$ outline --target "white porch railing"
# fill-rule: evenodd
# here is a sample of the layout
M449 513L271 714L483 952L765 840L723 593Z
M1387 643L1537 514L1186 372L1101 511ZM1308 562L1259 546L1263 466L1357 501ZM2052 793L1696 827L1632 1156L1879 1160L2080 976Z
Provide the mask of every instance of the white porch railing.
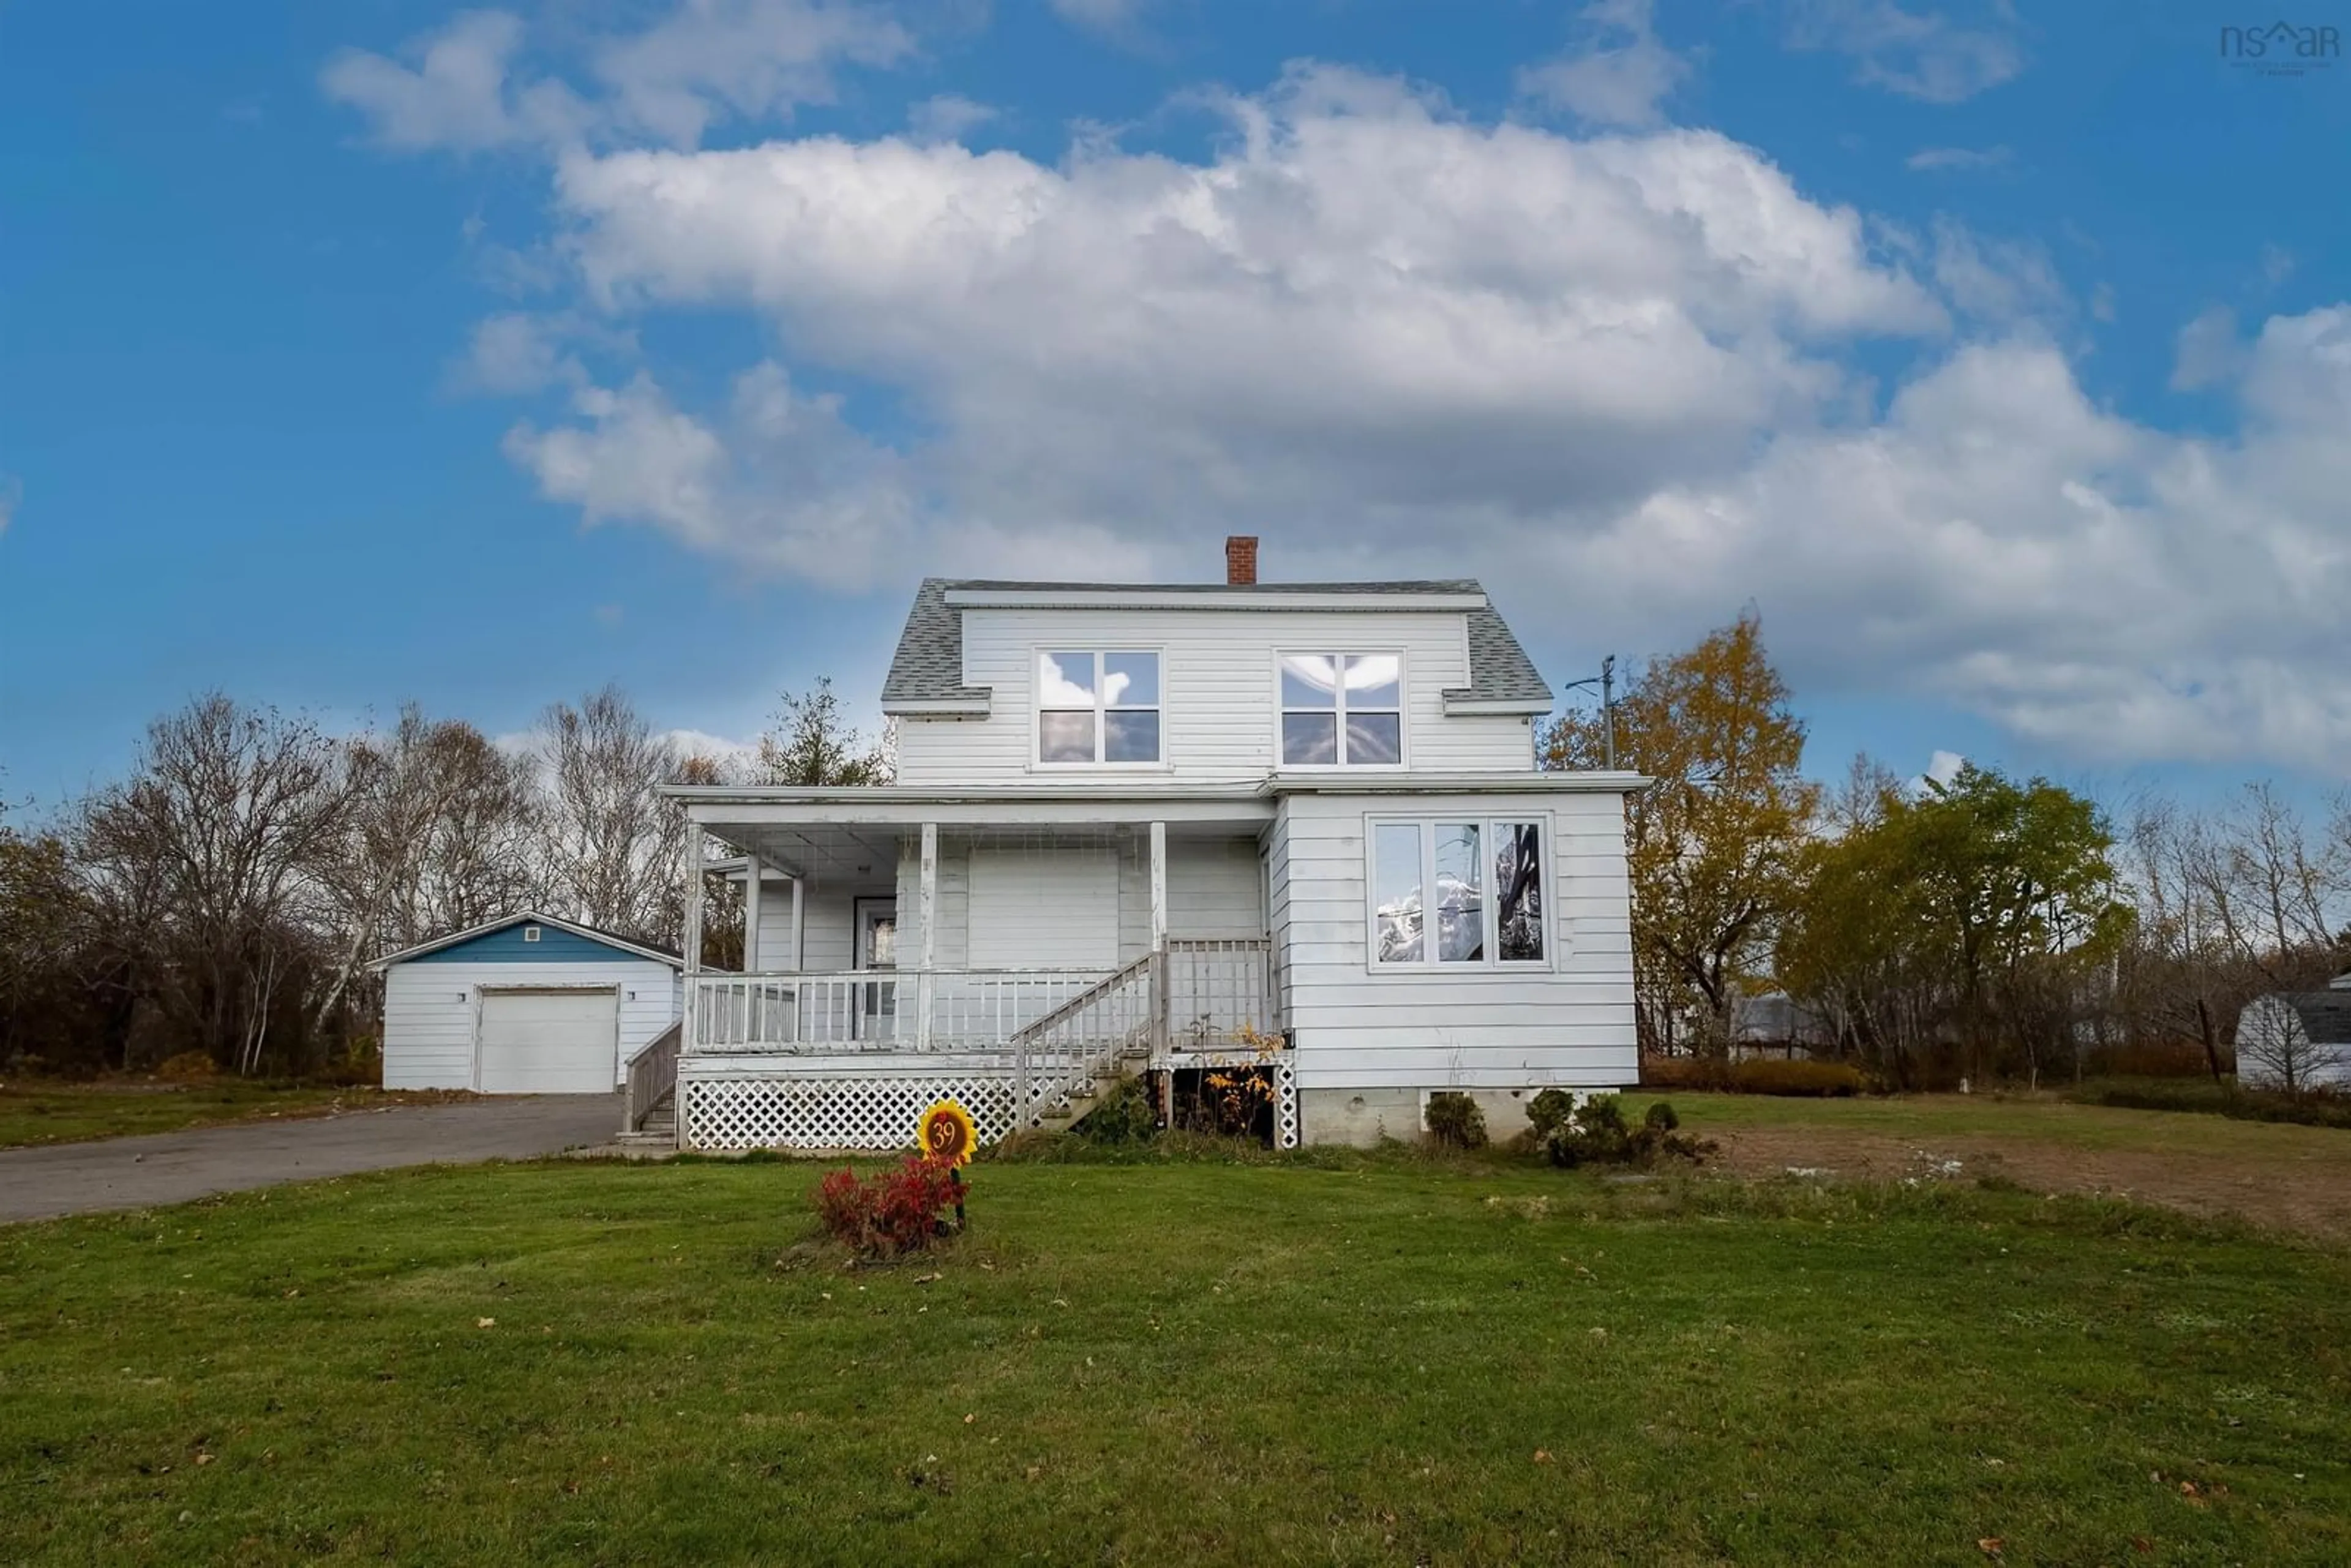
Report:
M1280 1031L1269 940L1174 940L1117 970L883 971L701 975L691 981L689 1045L680 1081L682 1147L898 1147L922 1107L944 1093L959 1098L979 1121L983 1143L1056 1116L1075 1116L1111 1083L1151 1063L1173 1069L1238 1046L1243 1030ZM769 1063L738 1075L728 1069L728 1056L807 1057L806 1067ZM1281 1125L1295 1143L1294 1108Z
M902 1051L918 1050L954 1052L1002 1050L1017 1032L1098 985L1109 970L1023 970L862 971L703 975L694 978L689 1002L692 1053Z
M706 974L693 980L689 1052L852 1051L928 1050L960 1052L1005 1049L1024 1033L1036 1044L1073 1050L1144 1038L1156 1050L1215 1050L1234 1043L1244 1028L1270 1033L1279 1029L1267 939L1171 939L1163 955L1146 956L1120 970L1036 969ZM1050 1040L1037 1029L1050 1023Z
M1238 1043L1243 1029L1263 1034L1278 1033L1280 1024L1273 1003L1270 942L1263 938L1242 939L1171 939L1166 946L1165 977L1165 1033L1161 1049L1214 1051Z

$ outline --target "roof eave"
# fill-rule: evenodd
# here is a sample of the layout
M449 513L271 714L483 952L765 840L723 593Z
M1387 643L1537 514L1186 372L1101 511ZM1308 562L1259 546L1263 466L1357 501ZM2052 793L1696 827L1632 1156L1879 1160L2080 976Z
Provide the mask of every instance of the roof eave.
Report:
M1443 694L1443 713L1447 716L1469 716L1521 715L1534 716L1548 715L1552 705L1549 698L1480 698L1465 690L1448 690Z
M517 925L530 924L554 926L583 939L635 954L651 961L681 967L683 958L562 918L528 910L504 916L379 957L367 967L379 973L392 965L427 955Z
M1343 768L1325 773L1278 772L1261 787L1267 794L1395 794L1399 795L1635 793L1655 782L1652 778L1625 770L1545 770L1535 772L1434 774L1425 772L1359 773Z
M1482 592L1308 589L1287 591L1276 584L1247 589L1149 587L1036 589L946 589L942 601L950 609L1071 608L1146 608L1177 610L1242 610L1262 612L1324 608L1388 611L1466 611L1489 607L1488 596Z
M938 716L987 718L992 711L992 696L977 699L893 698L885 696L881 706L883 714L891 716Z

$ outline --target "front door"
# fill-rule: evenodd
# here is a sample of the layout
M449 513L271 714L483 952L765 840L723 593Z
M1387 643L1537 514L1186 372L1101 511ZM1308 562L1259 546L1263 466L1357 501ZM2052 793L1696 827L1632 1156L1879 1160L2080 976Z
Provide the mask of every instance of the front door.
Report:
M893 972L895 968L896 915L894 899L862 899L857 902L857 944L854 965L858 969ZM881 1040L893 1040L896 1006L895 977L857 986L857 1032L860 1038Z

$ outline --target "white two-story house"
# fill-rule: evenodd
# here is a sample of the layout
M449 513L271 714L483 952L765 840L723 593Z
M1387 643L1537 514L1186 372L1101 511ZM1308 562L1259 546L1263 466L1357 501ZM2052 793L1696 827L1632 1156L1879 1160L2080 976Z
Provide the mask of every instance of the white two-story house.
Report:
M688 1148L904 1146L925 1105L954 1094L991 1138L1081 1106L1098 1083L1130 1071L1172 1077L1215 1061L1260 1060L1276 1081L1278 1143L1413 1136L1430 1092L1471 1092L1499 1134L1523 1123L1523 1100L1543 1088L1625 1086L1637 1076L1623 809L1635 775L1538 770L1534 732L1553 695L1477 582L1259 583L1254 539L1233 538L1220 584L925 580L918 591L883 694L897 726L897 781L863 789L683 788L696 867L711 853L737 857L751 937L743 973L705 971L690 916L683 1034L631 1064L632 1106L661 1103L674 1075L678 1143Z

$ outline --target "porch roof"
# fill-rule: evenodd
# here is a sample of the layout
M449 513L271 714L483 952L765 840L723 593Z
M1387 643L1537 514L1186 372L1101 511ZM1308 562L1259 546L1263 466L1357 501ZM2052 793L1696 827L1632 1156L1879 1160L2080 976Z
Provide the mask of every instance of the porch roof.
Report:
M914 857L919 832L918 824L796 821L752 821L731 820L711 826L711 834L746 857L715 863L712 868L737 877L746 873L753 859L768 873L806 879L813 885L874 887L893 882L901 857ZM1142 842L1149 829L1144 820L1109 822L941 823L943 841L984 848L1101 849ZM1170 846L1207 838L1256 837L1271 815L1259 819L1165 823Z
M830 787L688 785L664 787L664 793L682 802L690 819L712 826L726 821L808 821L916 825L925 823L1144 822L1155 821L1270 820L1273 802L1285 794L1493 794L1629 793L1653 781L1634 771L1395 771L1328 768L1277 771L1243 779L1183 780L1167 778L1042 779L1011 784L842 786Z
M1377 796L1532 796L1630 792L1650 781L1633 772L1355 773L1343 769L1214 782L1157 779L1047 780L1016 785L801 787L675 786L664 791L681 801L691 820L773 870L824 882L885 882L893 878L904 840L928 823L964 839L1068 845L1112 842L1158 822L1175 838L1258 832L1271 823L1280 797L1292 793Z

